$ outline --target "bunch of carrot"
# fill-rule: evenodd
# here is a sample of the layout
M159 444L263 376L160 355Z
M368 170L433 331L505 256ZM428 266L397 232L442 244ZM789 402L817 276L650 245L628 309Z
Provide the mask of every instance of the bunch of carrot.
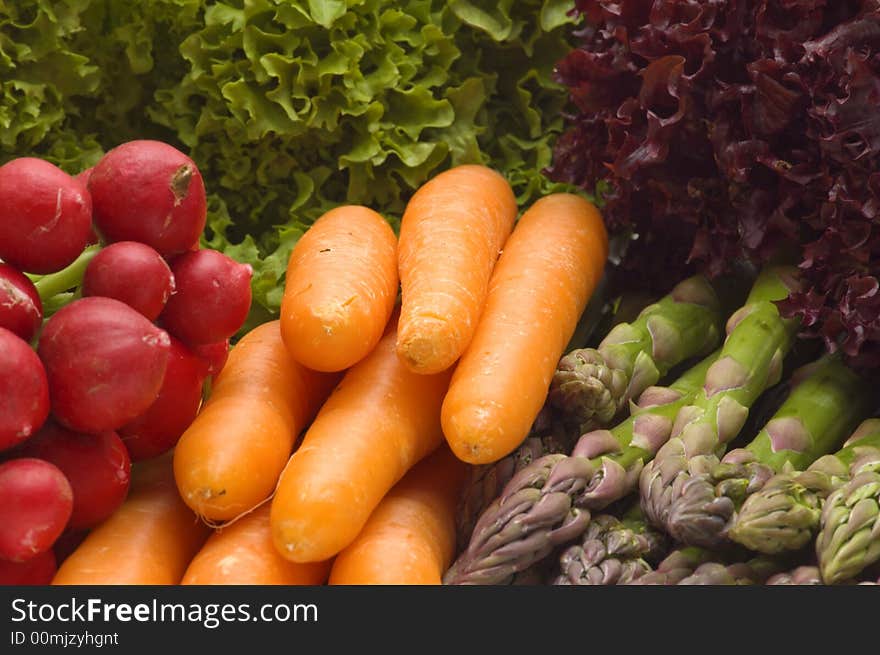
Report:
M67 583L304 584L439 583L454 554L455 509L467 465L495 462L519 446L543 405L553 372L604 269L609 244L600 215L588 201L575 195L554 194L537 201L518 219L517 201L506 179L486 166L462 165L437 175L414 194L402 218L399 239L379 213L362 206L340 206L321 217L299 241L289 260L280 319L256 327L237 343L198 416L179 441L172 458L142 464L160 471L135 488L130 500L64 562L55 581ZM150 554L151 562L128 575L115 574L99 553L114 552L119 563L146 558L136 539L127 538L138 519L161 533L168 548ZM167 483L173 468L174 490Z

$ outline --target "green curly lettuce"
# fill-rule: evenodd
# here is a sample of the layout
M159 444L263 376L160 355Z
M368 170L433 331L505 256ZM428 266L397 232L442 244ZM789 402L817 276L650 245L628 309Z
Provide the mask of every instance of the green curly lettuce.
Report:
M0 161L27 154L43 155L73 173L93 164L104 150L132 138L160 138L188 152L200 167L209 192L209 220L203 243L253 266L254 323L270 318L278 311L287 259L299 236L326 210L341 203L364 204L382 213L395 229L409 196L426 180L449 166L482 162L505 174L523 207L542 194L566 188L547 179L542 172L551 162L553 139L562 131L567 94L552 78L554 63L570 50L573 0L225 0L153 0L136 4L107 0L20 1L13 10L0 2Z
M396 227L410 193L432 175L451 165L482 162L505 173L522 203L557 188L540 175L551 159L551 137L560 131L565 97L551 79L553 62L565 52L566 3L533 1L513 3L366 0L330 3L253 0L243 5L219 4L206 9L203 28L187 37L179 47L190 69L176 86L158 91L151 116L174 131L188 147L222 202L212 202L207 244L254 266L254 298L271 314L280 304L282 279L289 254L303 230L330 207L343 202L368 205L382 213Z
M0 147L3 153L31 154L39 145L60 140L70 143L73 139L62 131L71 98L91 96L98 92L100 85L99 70L88 57L72 48L70 43L83 28L80 15L89 4L89 0L69 0L63 3L42 0L38 2L0 3Z

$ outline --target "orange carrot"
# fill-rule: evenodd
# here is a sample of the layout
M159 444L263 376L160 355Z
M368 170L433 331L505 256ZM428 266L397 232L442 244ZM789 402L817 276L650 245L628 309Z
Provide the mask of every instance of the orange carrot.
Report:
M402 306L397 346L398 354L414 372L428 374L445 370L452 366L469 344L484 306L490 278L498 256L513 227L517 212L516 200L510 185L500 174L484 166L462 165L441 173L419 188L407 205L401 222L399 246L399 269L402 288Z
M607 235L599 212L587 200L571 194L552 194L539 200L523 215L505 247L493 274L486 306L473 340L457 366L442 408L442 423L445 436L454 453L464 461L475 464L491 463L507 455L522 442L543 405L554 370L575 329L577 322L602 275L608 253Z
M52 585L177 585L188 564L208 536L209 530L181 500L174 482L171 453L133 466L131 488L128 498L108 519L92 530L84 540L63 562L52 581Z
M447 447L442 447L414 467L381 501L356 539L337 556L332 567L329 583L334 585L417 584L440 585L444 573L452 562L455 546L455 512L467 465L455 457Z
M283 558L273 546L269 522L270 506L266 504L231 524L215 531L191 562L184 575L181 584L186 585L321 585L326 581L331 565L330 561L310 563L294 563Z
M270 496L300 433L315 414L340 376L314 372L294 362L287 351L281 338L279 320L259 325L233 347L208 399L197 417L181 437L175 449L174 470L178 488L183 499L197 514L212 522L230 520L253 508Z
M272 503L270 519L274 544L284 557L296 562L309 562L329 559L354 540L374 508L411 467L443 442L439 410L451 375L445 372L431 376L414 374L401 363L395 351L394 316L385 335L370 355L350 369L325 404L306 433L299 449L294 453L281 476Z
M299 363L317 371L340 371L350 367L369 353L381 337L395 305L398 286L397 255L397 239L390 225L376 212L363 206L349 205L332 209L319 218L300 239L292 252L288 263L284 294L281 306L281 333L288 350Z

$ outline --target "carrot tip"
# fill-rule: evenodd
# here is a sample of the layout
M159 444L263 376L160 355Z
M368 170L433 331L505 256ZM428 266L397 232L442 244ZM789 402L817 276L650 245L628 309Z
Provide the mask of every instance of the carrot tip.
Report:
M446 370L452 366L458 358L459 353L453 352L447 340L443 338L438 338L431 334L423 334L414 336L399 338L397 344L397 353L402 362L414 373L426 375L439 373Z
M507 434L503 424L503 409L488 402L474 403L452 409L455 399L455 393L451 390L447 396L442 413L443 432L450 448L459 460L473 465L491 464L510 453L526 436Z

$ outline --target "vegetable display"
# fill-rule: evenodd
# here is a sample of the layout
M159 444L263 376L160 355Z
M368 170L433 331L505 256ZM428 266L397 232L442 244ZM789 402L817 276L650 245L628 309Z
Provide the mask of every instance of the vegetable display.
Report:
M876 227L880 198L876 109L880 95L880 5L876 1L662 0L346 0L170 0L152 3L20 1L0 8L0 585L876 585L880 561L880 260Z
M35 458L55 465L63 474L70 486L73 500L72 509L65 528L74 531L95 527L111 516L127 496L130 484L131 462L126 446L117 434L111 431L98 434L79 434L66 429L50 420L42 426L39 432L13 454L17 456Z

